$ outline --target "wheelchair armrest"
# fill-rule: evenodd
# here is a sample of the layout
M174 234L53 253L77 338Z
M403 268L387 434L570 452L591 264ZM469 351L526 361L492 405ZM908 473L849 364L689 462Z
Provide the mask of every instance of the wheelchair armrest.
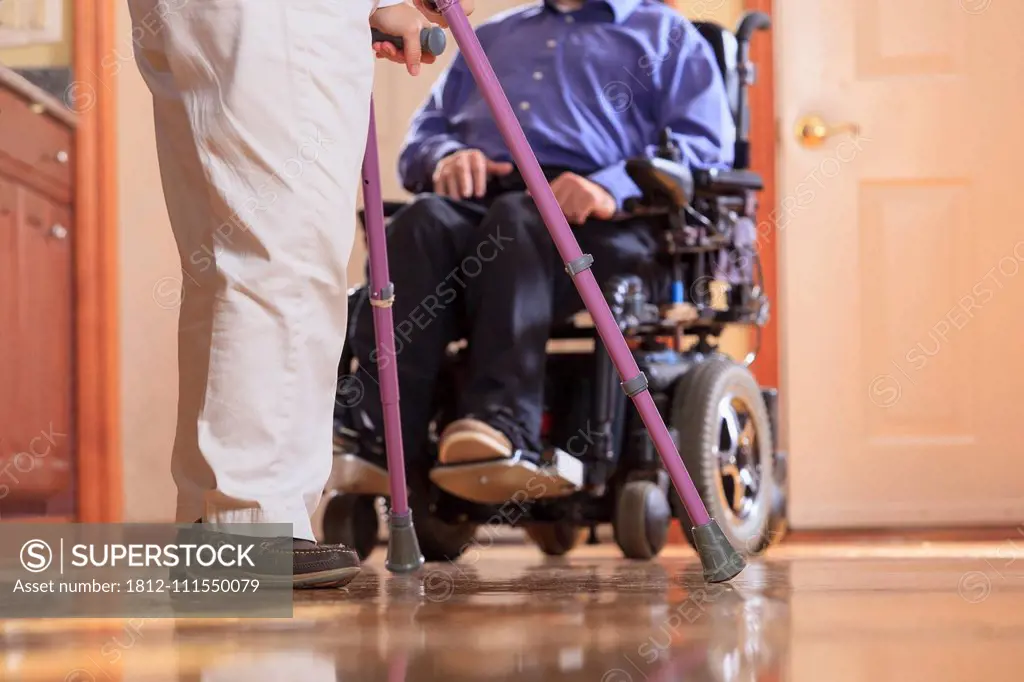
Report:
M694 184L698 191L715 194L732 194L747 191L761 191L764 187L763 179L757 173L747 170L726 170L713 169L709 170L698 170L693 173Z
M651 205L663 205L667 203L670 208L680 210L691 202L694 191L694 178L689 168L679 163L661 158L637 158L626 161L626 172L643 193L643 203Z

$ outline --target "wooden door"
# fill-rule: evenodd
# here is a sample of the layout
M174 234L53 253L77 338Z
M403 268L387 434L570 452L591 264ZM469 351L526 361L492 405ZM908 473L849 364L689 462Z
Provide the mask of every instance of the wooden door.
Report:
M779 207L772 217L780 246L782 381L791 464L791 521L795 528L1019 523L1024 516L1024 446L1017 430L1024 421L1024 317L1024 234L1017 218L1021 193L1018 169L1024 154L1024 131L1018 122L1024 99L1016 83L1024 69L1018 34L1024 18L1024 3L986 0L775 0L774 42L778 59ZM835 132L817 149L803 145L793 131L799 119L817 113Z

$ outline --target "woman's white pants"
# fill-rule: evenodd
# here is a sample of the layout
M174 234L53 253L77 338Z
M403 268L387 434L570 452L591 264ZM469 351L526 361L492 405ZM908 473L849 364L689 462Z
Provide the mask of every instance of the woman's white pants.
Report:
M181 261L183 285L179 327L179 405L171 468L178 488L177 520L188 523L202 517L213 523L291 523L297 538L314 539L309 517L317 505L332 465L332 422L338 364L346 334L346 268L355 233L357 193L365 144L374 64L367 21L375 0L130 0L137 63L153 95L159 162L167 207Z

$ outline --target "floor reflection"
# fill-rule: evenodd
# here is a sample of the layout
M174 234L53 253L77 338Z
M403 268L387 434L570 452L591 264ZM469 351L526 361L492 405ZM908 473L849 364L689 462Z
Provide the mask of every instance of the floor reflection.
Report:
M248 643L242 652L213 652L196 679L206 681L303 679L313 682L340 680L386 680L393 682L503 680L587 680L607 682L666 682L670 680L745 682L781 679L788 640L788 609L784 598L787 566L754 566L737 586L706 586L690 562L649 564L616 562L579 563L549 562L483 572L471 565L434 567L418 577L401 577L373 571L350 590L349 601L335 605L348 614L336 624L316 622L301 637L294 633L286 639L298 648L280 647L281 637L267 636ZM176 649L192 657L204 634L186 625L176 631ZM299 615L325 607L323 597L307 594L300 597Z
M589 680L607 682L666 682L673 680L748 682L781 679L787 639L785 603L758 596L746 598L731 589L712 597L699 606L687 607L685 601L666 609L626 597L615 600L585 599L579 606L554 613L540 611L494 622L494 613L477 623L469 612L461 618L440 618L424 605L414 612L398 609L379 621L382 630L364 633L353 642L337 642L343 632L310 632L304 645L279 647L270 637L234 653L210 650L208 659L200 663L198 676L185 678L206 682L302 680L321 682L340 680L387 680L391 682L506 680ZM185 669L195 665L199 633L181 632L176 642Z
M927 679L931 682L1019 680L1020 645L1024 638L1024 563L995 567L992 560L970 555L859 557L822 552L789 558L784 551L750 567L730 586L705 586L693 557L682 551L654 563L623 561L604 548L589 549L566 560L542 560L529 548L492 550L465 564L433 566L416 576L392 576L375 563L344 593L297 593L294 618L289 620L91 621L0 621L0 680L81 682L183 680L209 682L333 682L337 680L410 682L498 680L620 682L771 682L782 680L845 682Z

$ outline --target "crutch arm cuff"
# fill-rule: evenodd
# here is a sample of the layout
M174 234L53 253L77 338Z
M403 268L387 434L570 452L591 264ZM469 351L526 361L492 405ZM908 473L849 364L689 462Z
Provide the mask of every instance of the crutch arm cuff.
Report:
M389 308L393 305L395 297L395 288L392 282L388 282L380 291L375 294L371 293L370 298L370 303L372 307Z
M594 262L594 257L590 254L582 254L581 256L566 263L565 270L572 277L574 277L581 272L590 269Z
M638 375L620 384L627 396L632 397L648 389L648 381L646 376L642 371Z

